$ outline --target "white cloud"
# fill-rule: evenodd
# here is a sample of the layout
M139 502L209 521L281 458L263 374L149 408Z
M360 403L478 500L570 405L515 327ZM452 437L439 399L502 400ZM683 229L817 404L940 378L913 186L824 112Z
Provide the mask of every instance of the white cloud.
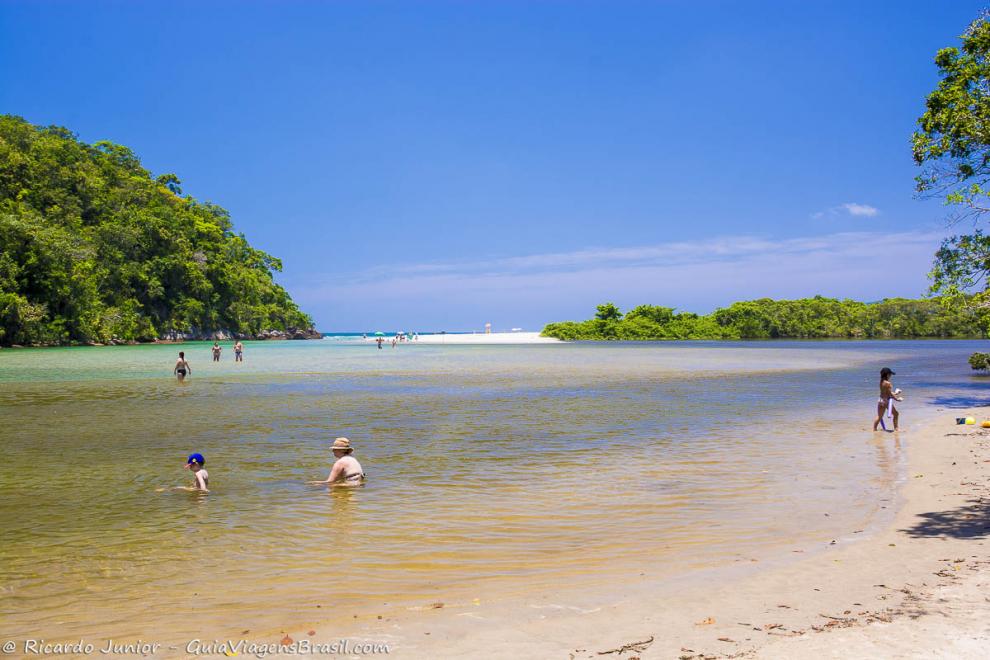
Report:
M873 217L879 214L879 209L869 205L852 202L848 203L842 204L842 206L850 215L857 216Z
M831 208L824 211L819 211L811 214L811 218L817 220L823 219L827 217L835 217L842 214L846 214L857 217L874 217L881 213L879 209L870 205L853 202L848 202Z

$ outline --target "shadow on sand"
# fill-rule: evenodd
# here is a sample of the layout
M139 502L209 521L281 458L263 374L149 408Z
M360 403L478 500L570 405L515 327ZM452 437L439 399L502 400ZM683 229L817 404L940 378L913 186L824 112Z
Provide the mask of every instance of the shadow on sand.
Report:
M908 528L899 531L916 538L937 537L948 537L960 539L983 538L990 537L990 500L980 498L968 500L966 504L956 509L947 511L918 514L919 522Z
M950 388L958 390L962 389L969 390L980 390L986 392L990 392L990 373L974 375L965 380L925 381L911 382L911 388Z
M985 407L990 406L990 398L985 397L965 396L936 396L931 399L932 404L949 408L960 408Z

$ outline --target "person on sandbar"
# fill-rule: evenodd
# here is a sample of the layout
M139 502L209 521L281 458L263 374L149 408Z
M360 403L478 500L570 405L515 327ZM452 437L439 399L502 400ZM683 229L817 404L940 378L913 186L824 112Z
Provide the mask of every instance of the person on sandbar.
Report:
M881 424L883 424L883 419L889 408L893 421L893 427L892 432L898 430L899 414L892 401L900 401L904 399L899 396L901 390L895 390L889 378L896 373L889 368L884 366L880 373L880 396L877 403L877 416L873 424L873 431L876 432ZM887 430L885 424L883 429Z
M353 449L348 438L340 437L335 439L331 449L336 459L327 479L322 481L311 481L306 483L314 485L321 485L319 484L356 486L364 483L365 475L359 462L352 455Z

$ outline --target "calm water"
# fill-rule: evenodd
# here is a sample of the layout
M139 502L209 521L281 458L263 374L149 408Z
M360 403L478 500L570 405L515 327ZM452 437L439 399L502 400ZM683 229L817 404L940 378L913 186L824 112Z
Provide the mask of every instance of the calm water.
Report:
M982 342L713 343L502 346L401 346L380 351L362 343L328 341L247 343L245 363L236 365L228 345L222 363L210 363L208 344L184 344L194 372L185 386L170 377L177 346L0 350L0 528L0 635L7 637L138 637L181 640L267 629L466 598L505 599L540 591L587 588L646 572L659 582L702 569L813 547L871 525L889 502L900 474L904 443L869 433L880 367L889 364L909 398L903 405L907 429L935 406L966 405L977 391L965 360ZM339 434L350 438L370 478L365 488L332 490L304 485L305 480L326 478L332 460L327 445ZM155 489L191 482L183 459L194 450L206 455L212 493L205 495Z

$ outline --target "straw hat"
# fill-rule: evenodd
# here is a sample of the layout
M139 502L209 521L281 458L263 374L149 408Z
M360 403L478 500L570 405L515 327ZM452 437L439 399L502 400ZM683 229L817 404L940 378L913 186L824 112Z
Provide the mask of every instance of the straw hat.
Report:
M343 437L339 437L335 439L335 440L331 448L333 450L340 450L345 451L349 453L353 451L349 439Z

